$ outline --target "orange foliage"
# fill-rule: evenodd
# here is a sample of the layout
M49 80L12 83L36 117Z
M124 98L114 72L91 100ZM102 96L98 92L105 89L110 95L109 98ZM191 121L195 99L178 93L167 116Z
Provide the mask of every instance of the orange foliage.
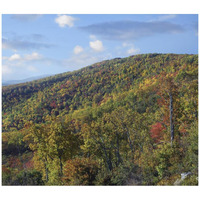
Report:
M91 159L87 158L74 158L76 159L69 160L67 161L65 166L64 169L63 180L64 184L69 185L92 185L99 168L98 167L98 163L95 161Z

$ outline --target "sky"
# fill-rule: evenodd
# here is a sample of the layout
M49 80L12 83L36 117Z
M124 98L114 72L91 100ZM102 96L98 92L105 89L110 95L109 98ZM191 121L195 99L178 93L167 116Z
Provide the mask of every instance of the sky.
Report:
M15 80L20 80L36 76L57 74L69 71L73 71L100 61L111 59L118 57L125 57L138 54L151 53L165 53L188 54L198 54L198 14L171 14L167 15L151 14L146 15L142 14L84 14L79 15L59 14L3 14L2 17L2 81Z

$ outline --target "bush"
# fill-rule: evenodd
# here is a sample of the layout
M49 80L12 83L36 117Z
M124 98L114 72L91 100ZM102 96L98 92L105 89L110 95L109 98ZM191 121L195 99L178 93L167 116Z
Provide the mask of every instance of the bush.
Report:
M11 185L44 185L44 182L42 180L42 174L39 172L35 170L30 170L32 171L21 171L17 176L15 180L14 179Z
M96 182L94 182L98 185L141 185L141 177L138 175L137 175L139 171L139 168L134 165L130 162L129 163L128 161L121 164L117 167L112 170L113 171L107 171L106 169L102 169L98 174L96 178Z
M193 175L189 176L183 181L181 185L189 186L198 185L198 176L196 175Z
M192 124L190 129L189 132L188 136L185 137L183 142L186 147L186 154L184 160L184 167L186 171L191 171L191 172L198 169L198 123L197 121Z
M2 168L2 185L11 185L12 177L11 170L3 165Z
M95 178L97 174L99 169L98 164L97 162L89 158L75 158L75 159L67 161L64 167L64 172L62 180L64 185L94 185Z

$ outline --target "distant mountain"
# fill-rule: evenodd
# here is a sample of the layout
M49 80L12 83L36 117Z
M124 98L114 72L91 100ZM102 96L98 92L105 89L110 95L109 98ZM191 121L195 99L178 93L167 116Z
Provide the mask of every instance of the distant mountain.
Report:
M52 75L48 74L47 74L45 75L30 77L25 79L19 80L14 80L4 81L2 82L2 86L12 85L17 84L29 82L35 80L41 79Z

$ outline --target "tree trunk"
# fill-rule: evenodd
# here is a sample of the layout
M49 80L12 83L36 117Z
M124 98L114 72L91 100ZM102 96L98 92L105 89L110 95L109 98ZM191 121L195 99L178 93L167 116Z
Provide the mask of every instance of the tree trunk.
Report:
M131 151L133 154L133 147L132 140L131 139L128 131L126 131L126 133L128 140Z
M118 161L117 162L117 167L121 162L121 157L119 151L119 137L117 135L117 152L116 153Z
M61 156L59 156L60 166L60 176L64 175L63 174L63 165L61 160Z
M173 116L173 102L172 93L171 92L169 93L170 99L170 107L169 105L170 109L170 126L171 140L171 147L173 145L174 135L174 131Z
M109 161L108 159L109 167L110 171L111 171L113 167L112 166L112 161L110 160L112 160L111 156L111 152L109 150Z
M105 147L103 146L104 153L106 158L106 162L110 171L112 170L112 165L110 153L108 157L108 155Z
M99 132L97 132L99 136L99 137L101 140L101 142L98 142L93 136L93 139L97 141L97 143L99 143L103 150L105 155L106 161L107 164L110 171L112 170L112 165L111 156L109 152L109 157L107 153L107 147L106 149L105 144L103 138Z
M45 163L44 161L45 168L46 182L48 182L48 170L46 162L47 162L47 158L45 158Z

